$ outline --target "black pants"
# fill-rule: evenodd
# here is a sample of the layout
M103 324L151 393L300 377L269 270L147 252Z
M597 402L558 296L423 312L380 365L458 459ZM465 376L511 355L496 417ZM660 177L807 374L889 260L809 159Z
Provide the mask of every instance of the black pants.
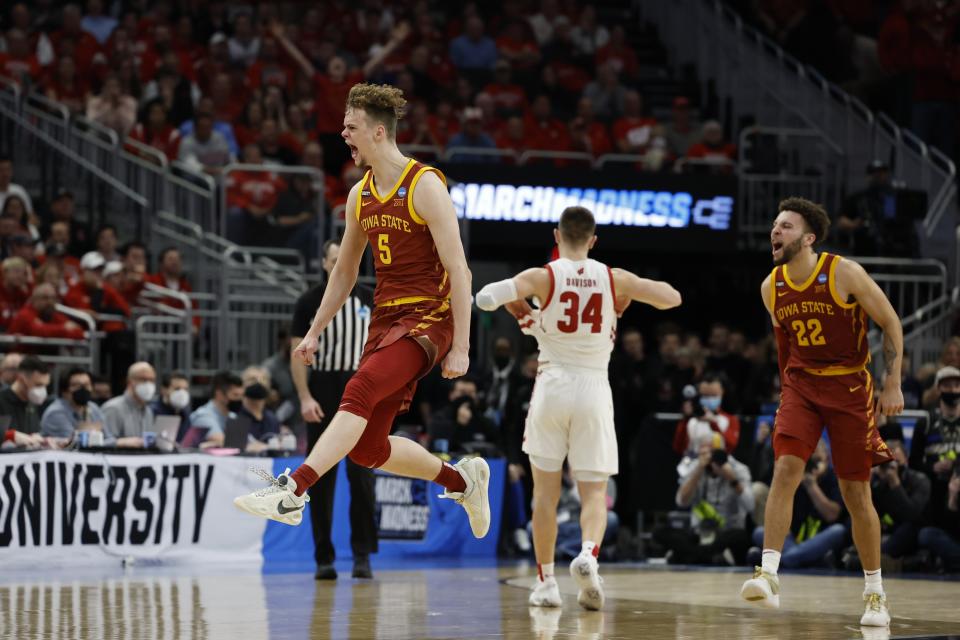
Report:
M671 563L678 564L712 564L715 556L723 553L724 549L729 548L733 554L737 564L743 564L751 542L748 532L743 529L729 529L718 531L714 542L709 545L701 545L699 534L691 529L675 529L668 527L654 529L653 536L654 540L664 547L674 552Z
M375 483L373 470L354 464L348 457L346 471L350 486L350 510L351 544L354 557L375 553L378 549L377 531L375 517ZM318 565L331 565L336 557L331 538L332 520L337 471L336 465L320 478L308 491L311 500L310 509L315 548L315 560ZM325 415L321 423L307 423L307 441L309 450L313 447L336 413L346 384L353 372L320 372L310 371L308 383L311 394L319 403Z

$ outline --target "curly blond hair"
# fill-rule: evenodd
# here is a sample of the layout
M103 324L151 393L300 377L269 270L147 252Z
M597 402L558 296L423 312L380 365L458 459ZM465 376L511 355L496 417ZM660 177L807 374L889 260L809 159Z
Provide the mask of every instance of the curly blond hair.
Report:
M379 85L375 84L361 83L353 86L348 95L346 103L346 109L352 109L363 110L369 118L375 122L383 124L389 137L393 139L396 133L397 121L404 116L407 102L403 96L403 92L398 88L387 84Z

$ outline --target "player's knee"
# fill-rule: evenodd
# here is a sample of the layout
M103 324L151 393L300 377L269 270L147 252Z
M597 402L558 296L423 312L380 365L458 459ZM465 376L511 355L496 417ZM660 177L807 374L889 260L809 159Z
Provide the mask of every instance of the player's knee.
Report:
M873 506L869 483L865 481L847 479L840 477L838 481L845 507L852 515L856 515L868 512Z
M796 488L802 479L806 464L804 459L797 455L790 454L780 456L775 462L772 485L776 485L782 488Z
M339 408L350 413L368 420L373 412L373 406L372 399L376 390L376 385L370 373L364 369L360 369L350 379L345 388Z
M381 442L375 443L365 442L361 440L348 455L349 459L360 466L370 468L378 468L384 464L390 457L391 448L390 443L388 438L384 438Z

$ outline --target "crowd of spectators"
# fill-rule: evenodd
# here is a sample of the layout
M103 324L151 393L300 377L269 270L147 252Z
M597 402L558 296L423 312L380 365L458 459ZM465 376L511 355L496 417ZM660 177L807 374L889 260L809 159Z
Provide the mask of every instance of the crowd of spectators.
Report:
M580 151L594 157L613 152L643 155L639 170L670 170L679 158L728 165L737 152L715 120L700 124L688 97L678 96L663 123L646 108L639 62L624 23L602 23L594 6L575 0L505 0L496 6L470 2L462 7L424 0L411 4L379 0L358 3L328 2L305 10L273 4L196 6L168 3L145 6L89 0L83 5L35 8L19 2L10 6L0 41L0 73L135 142L134 153L145 147L219 178L230 162L285 166L312 166L326 170L325 185L299 181L277 170L241 171L227 176L232 240L267 239L270 244L301 246L315 223L321 187L330 208L342 203L357 177L339 133L346 94L357 81L387 82L400 87L409 101L408 117L401 120L397 135L400 145L428 145L438 152L462 146L513 151ZM456 161L501 161L497 156L459 153ZM0 173L0 195L6 190Z
M957 62L960 4L938 0L883 0L875 2L848 0L736 0L732 2L743 16L800 61L816 68L829 80L840 85L874 109L888 113L901 125L909 128L925 142L937 147L949 157L956 159L960 112L957 99L960 88L960 67Z

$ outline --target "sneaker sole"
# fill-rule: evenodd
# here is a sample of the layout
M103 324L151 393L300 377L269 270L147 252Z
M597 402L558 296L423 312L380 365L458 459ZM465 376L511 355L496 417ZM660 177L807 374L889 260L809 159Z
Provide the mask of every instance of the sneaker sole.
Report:
M298 526L302 521L302 512L298 512L301 518L291 521L270 515L267 515L257 511L252 510L246 507L238 497L233 503L236 508L253 516L271 520L291 526Z
M561 607L562 603L560 600L555 601L548 599L536 599L532 596L528 599L528 604L531 606L547 608L557 608Z
M867 627L882 628L889 627L890 623L890 619L888 615L885 620L880 620L872 621L865 618L861 618L860 625Z
M599 610L603 605L605 598L599 583L599 575L596 584L592 578L593 574L587 562L577 562L576 558L570 565L570 572L571 576L577 584L579 589L578 598L578 603L587 610Z
M473 479L475 483L475 491L477 483L481 491L481 512L484 526L481 532L474 530L471 521L471 529L475 537L480 539L486 536L489 530L491 518L488 495L488 489L490 473L488 463L482 458L475 458L478 462L474 463L478 468L476 475Z
M779 594L768 597L763 588L748 581L743 586L740 593L743 600L760 607L775 609L780 607Z

